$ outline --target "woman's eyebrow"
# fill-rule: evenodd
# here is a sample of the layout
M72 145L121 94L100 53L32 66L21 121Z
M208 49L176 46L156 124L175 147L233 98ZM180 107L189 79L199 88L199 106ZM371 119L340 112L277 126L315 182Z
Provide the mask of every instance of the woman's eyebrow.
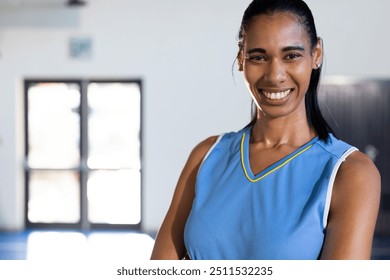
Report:
M295 51L305 51L305 48L301 46L297 45L298 46L289 46L282 48L282 52ZM247 54L256 53L267 53L267 51L265 49L261 48L252 48L247 51Z
M262 48L251 48L253 49L249 49L247 52L248 54L255 53L266 53L266 50Z
M304 53L305 49L305 48L301 46L286 46L288 47L284 47L282 50L283 52L294 51L303 51Z

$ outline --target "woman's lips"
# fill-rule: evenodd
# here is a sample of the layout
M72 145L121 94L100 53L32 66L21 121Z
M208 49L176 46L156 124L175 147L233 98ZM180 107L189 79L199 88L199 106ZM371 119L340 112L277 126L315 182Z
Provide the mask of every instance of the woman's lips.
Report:
M288 90L277 92L271 92L264 90L260 90L267 99L275 100L279 100L283 99L289 95L292 91L293 90L289 89Z

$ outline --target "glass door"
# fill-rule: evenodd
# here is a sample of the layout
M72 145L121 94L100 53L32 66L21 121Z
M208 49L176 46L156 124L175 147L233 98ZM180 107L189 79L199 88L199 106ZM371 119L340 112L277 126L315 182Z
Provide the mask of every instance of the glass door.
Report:
M28 138L26 149L26 174L28 201L28 209L27 218L32 223L65 223L76 224L80 223L80 189L79 182L80 174L78 168L80 157L79 145L80 141L80 116L79 112L80 102L80 84L72 82L66 83L54 82L50 83L30 83L26 100L28 105L27 118L28 124L26 134Z
M88 84L88 103L89 107L88 128L88 159L87 163L89 172L87 187L88 201L88 218L91 223L100 224L140 224L141 179L140 142L140 94L133 94L140 91L139 84L94 82Z
M32 81L25 81L26 151L25 171L26 177L26 226L70 227L87 229L93 227L138 227L141 222L141 89L139 81Z

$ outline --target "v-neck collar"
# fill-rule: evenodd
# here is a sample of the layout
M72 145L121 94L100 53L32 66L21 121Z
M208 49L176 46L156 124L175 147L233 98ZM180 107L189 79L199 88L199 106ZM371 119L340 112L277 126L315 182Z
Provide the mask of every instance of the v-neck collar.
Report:
M243 133L240 146L241 163L244 171L245 175L249 181L253 182L257 182L286 165L295 158L308 150L312 147L314 143L318 141L318 135L305 144L296 150L287 155L281 159L277 161L257 174L253 174L252 170L250 166L249 153L249 144L251 128L247 128Z

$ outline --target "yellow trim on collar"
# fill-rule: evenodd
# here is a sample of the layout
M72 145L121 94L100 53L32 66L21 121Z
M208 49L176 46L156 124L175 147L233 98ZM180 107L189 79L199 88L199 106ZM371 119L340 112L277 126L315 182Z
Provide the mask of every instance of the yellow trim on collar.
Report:
M260 181L260 180L274 172L282 167L295 158L309 149L314 145L311 145L302 150L283 162L283 163L274 168L266 173L260 177L256 179L252 179L248 174L247 170L245 166L244 157L244 142L246 133L244 133L242 137L240 150L241 154L241 162L245 175L249 181L253 183L256 182Z

